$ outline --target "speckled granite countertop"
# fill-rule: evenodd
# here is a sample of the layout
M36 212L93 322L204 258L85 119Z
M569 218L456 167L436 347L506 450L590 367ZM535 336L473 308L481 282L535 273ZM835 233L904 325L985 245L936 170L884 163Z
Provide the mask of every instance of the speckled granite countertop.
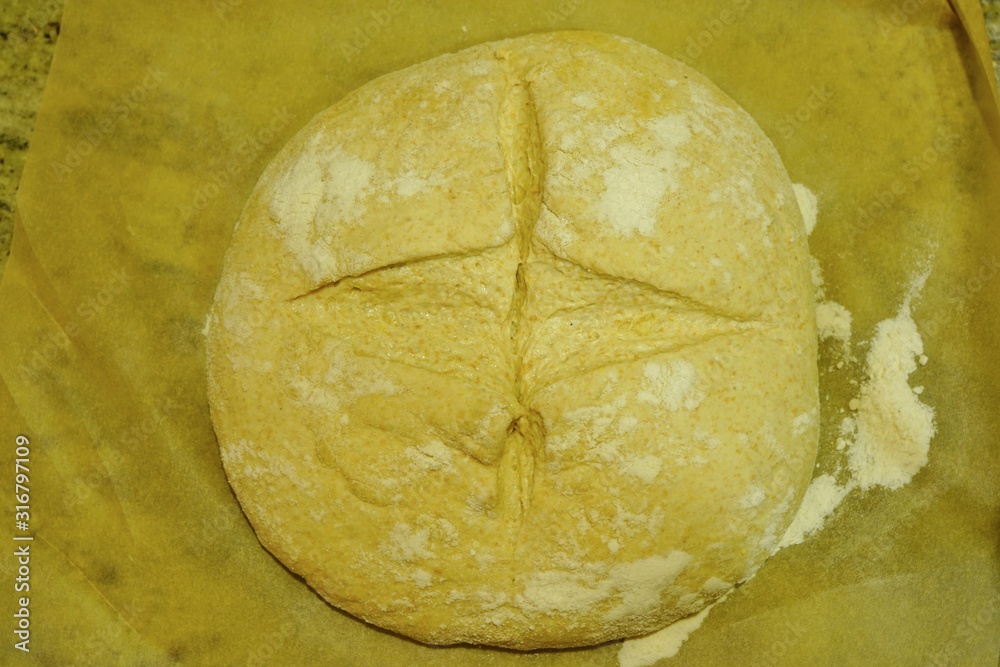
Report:
M0 276L8 258L12 233L14 200L34 124L59 32L63 0L14 0L0 4Z
M1000 0L981 0L984 10L987 30L990 42L995 76L1000 85Z
M42 93L59 32L63 0L13 0L0 5L0 129L0 276L6 263L11 243L15 194L22 170ZM996 75L1000 82L1000 0L981 0L984 8Z

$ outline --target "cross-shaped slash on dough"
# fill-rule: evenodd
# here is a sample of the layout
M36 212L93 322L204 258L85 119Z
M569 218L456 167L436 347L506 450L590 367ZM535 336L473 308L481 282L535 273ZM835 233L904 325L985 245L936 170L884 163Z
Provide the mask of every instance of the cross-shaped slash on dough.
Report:
M544 194L545 166L529 82L508 66L499 114L499 134L514 228L508 240L497 246L457 253L441 253L398 262L321 284L289 300L305 322L339 322L335 336L349 355L446 377L470 393L486 394L483 405L503 406L505 428L490 431L483 439L465 429L450 429L428 416L420 432L430 432L448 446L498 470L491 506L505 524L509 543L513 546L531 499L535 470L545 455L545 417L533 407L533 398L553 385L603 368L672 353L717 337L759 330L766 326L761 318L722 310L693 298L636 280L603 273L557 253L534 234L540 214L557 215L549 207ZM399 437L412 436L412 422L378 409L366 412L368 425ZM350 478L356 471L342 470Z

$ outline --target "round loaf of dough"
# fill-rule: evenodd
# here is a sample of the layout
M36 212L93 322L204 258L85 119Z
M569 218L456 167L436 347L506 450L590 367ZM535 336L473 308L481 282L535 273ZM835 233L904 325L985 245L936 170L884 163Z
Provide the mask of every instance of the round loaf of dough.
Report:
M372 623L434 645L464 642L519 648L582 646L647 633L698 610L753 573L773 551L797 508L815 462L818 426L816 334L805 238L791 183L773 146L748 114L704 77L656 51L620 37L573 32L536 35L481 45L380 77L317 116L283 149L261 177L234 232L210 316L208 342L209 398L227 475L262 544L332 604Z

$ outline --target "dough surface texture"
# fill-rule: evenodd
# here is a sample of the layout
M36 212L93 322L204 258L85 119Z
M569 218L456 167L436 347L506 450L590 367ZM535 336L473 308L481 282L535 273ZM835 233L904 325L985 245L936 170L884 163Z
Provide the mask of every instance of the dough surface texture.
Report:
M648 633L697 611L755 572L780 541L810 480L818 439L816 336L807 247L792 185L774 148L750 116L703 76L646 46L605 34L569 32L534 35L470 47L376 79L316 116L265 169L234 231L209 319L207 343L210 405L227 476L261 543L329 602L367 621L429 644L474 643L523 649L580 646Z

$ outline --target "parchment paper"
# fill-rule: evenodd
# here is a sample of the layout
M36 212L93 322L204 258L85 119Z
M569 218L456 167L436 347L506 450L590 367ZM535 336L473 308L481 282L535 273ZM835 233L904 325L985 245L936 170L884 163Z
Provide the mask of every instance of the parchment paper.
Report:
M0 446L6 549L1 550L0 638L4 664L559 665L614 665L618 646L530 654L473 648L431 648L379 631L329 607L259 546L223 475L205 396L202 329L233 223L260 172L279 147L314 114L377 75L479 42L550 29L589 28L633 37L700 69L749 110L775 142L794 181L805 183L819 195L820 218L810 243L825 272L828 296L852 310L856 343L868 340L877 322L895 314L914 273L932 270L914 312L930 361L911 378L938 414L929 465L903 491L854 492L818 537L779 553L710 616L670 665L996 665L1000 646L1000 485L998 332L1000 328L1000 158L996 92L982 69L983 21L976 2L909 0L899 2L742 0L607 3L585 0L491 3L382 1L280 3L212 0L154 3L97 0L70 3L20 190L13 251L0 288ZM839 462L832 438L861 377L863 362L831 370L838 349L823 344L823 471ZM31 534L30 655L13 649L17 599L12 536ZM30 438L30 528L14 527L14 454L17 434Z

